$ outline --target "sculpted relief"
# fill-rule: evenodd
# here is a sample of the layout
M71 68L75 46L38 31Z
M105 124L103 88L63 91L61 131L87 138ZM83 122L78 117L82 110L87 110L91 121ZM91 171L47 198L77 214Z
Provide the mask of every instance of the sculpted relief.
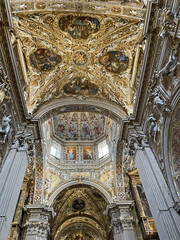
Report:
M37 51L31 54L30 57L30 62L33 67L40 71L49 71L53 69L57 64L61 62L61 60L62 60L60 56L47 49L40 48L42 49L37 49Z
M59 20L59 26L61 30L70 34L72 38L77 39L86 39L92 34L98 32L98 31L100 27L100 23L98 19L87 16L80 16L66 15L68 16L61 17Z

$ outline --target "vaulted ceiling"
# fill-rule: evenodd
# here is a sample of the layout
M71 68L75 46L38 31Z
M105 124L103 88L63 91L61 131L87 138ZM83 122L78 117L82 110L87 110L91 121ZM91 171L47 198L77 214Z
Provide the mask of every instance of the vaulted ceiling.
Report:
M88 186L82 185L77 185L76 187L67 189L61 192L56 198L54 202L54 208L56 212L56 216L53 223L53 239L65 239L69 236L74 238L79 235L87 238L85 239L106 239L107 234L108 234L107 230L109 227L109 222L108 217L104 214L107 205L107 201L98 190Z
M14 26L14 33L18 40L17 46L24 77L23 89L27 108L29 113L37 111L40 106L57 98L63 101L64 98L72 97L76 99L83 97L87 99L94 99L105 100L120 107L128 114L132 113L133 109L137 83L136 76L137 71L139 54L138 45L141 41L143 21L145 12L144 4L139 1L97 1L77 1L45 1L41 2L37 1L10 1L12 12L12 18Z

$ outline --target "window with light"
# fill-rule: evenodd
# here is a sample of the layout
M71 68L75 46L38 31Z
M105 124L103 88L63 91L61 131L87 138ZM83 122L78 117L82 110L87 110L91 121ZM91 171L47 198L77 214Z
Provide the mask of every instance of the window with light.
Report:
M50 155L51 155L56 158L59 159L60 159L61 155L61 146L57 144L53 143L51 146L50 151Z
M109 154L109 150L108 146L106 142L106 140L105 140L99 144L98 147L99 158L102 158L108 155Z

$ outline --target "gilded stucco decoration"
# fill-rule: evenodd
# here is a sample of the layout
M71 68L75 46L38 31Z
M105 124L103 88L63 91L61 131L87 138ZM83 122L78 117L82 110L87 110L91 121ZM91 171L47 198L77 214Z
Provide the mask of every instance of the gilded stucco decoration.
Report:
M107 202L99 191L93 188L88 187L84 185L79 185L78 187L66 189L59 194L54 201L54 208L57 214L54 220L53 227L53 233L54 239L58 239L63 236L72 234L76 232L71 230L72 226L76 223L76 227L79 226L78 230L82 233L87 234L92 234L92 230L89 229L94 229L94 234L99 235L102 239L106 236L107 232L106 231L109 224L108 217L103 214L106 208ZM69 229L67 234L66 230L67 227ZM88 223L89 227L86 226ZM88 229L90 230L88 233ZM73 229L74 231L74 226Z
M83 1L78 3L73 1L66 1L61 3L44 1L42 2L20 2L12 1L11 4L13 15L13 21L15 30L15 34L18 39L19 52L25 80L24 91L28 112L35 112L39 107L53 99L58 98L62 99L72 95L74 97L83 95L90 99L105 99L124 109L125 113L132 113L135 90L131 81L131 76L134 65L134 58L138 37L142 31L142 21L146 10L142 8L143 4L135 2L125 5L115 2L111 3L102 1L97 3L89 1ZM69 15L68 11L72 12Z
M114 196L116 190L115 189L116 186L114 184L115 179L115 175L112 162L106 163L102 163L100 167L97 166L93 164L89 160L88 158L86 162L79 162L79 158L72 162L73 159L69 160L71 161L66 161L66 159L59 164L59 162L52 161L52 159L49 159L47 165L46 163L45 182L44 194L45 196L44 202L47 204L50 198L54 191L58 188L71 181L77 181L77 183L86 180L93 182L104 188L109 194L110 196ZM78 162L78 166L77 165Z

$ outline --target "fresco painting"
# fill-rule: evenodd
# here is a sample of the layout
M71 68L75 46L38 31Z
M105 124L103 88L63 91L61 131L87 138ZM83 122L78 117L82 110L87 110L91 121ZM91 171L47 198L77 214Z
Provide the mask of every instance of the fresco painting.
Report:
M70 125L69 130L68 128L67 138L69 139L76 140L78 138L78 134L77 123L76 122L72 122Z
M83 147L83 160L92 160L93 158L93 147Z
M77 39L87 39L90 35L99 31L100 27L100 23L98 19L90 17L91 16L80 16L66 15L68 16L64 16L59 19L59 27L61 30L70 34L72 38Z
M103 133L103 126L104 126L103 122L101 126L98 122L99 121L94 121L94 130L95 138L97 135L97 137L101 134Z
M119 73L126 70L128 67L129 62L129 58L120 51L110 51L108 52L99 58L99 61L101 65L105 66L106 70L110 72L117 73Z
M63 119L58 125L56 130L57 136L58 134L61 138L64 134L65 130L65 122Z
M94 84L89 81L86 77L76 77L68 83L66 84L65 84L63 88L65 93L68 94L76 95L80 94L87 95L96 95L98 92L98 87Z
M51 70L58 64L62 61L61 56L58 55L54 53L48 49L40 48L42 49L37 49L37 51L31 54L30 57L30 62L33 67L40 71L49 71Z
M81 129L81 134L83 138L84 139L90 139L90 127L86 124L88 123L83 123Z
M66 160L76 160L76 147L72 146L70 147L66 147Z

